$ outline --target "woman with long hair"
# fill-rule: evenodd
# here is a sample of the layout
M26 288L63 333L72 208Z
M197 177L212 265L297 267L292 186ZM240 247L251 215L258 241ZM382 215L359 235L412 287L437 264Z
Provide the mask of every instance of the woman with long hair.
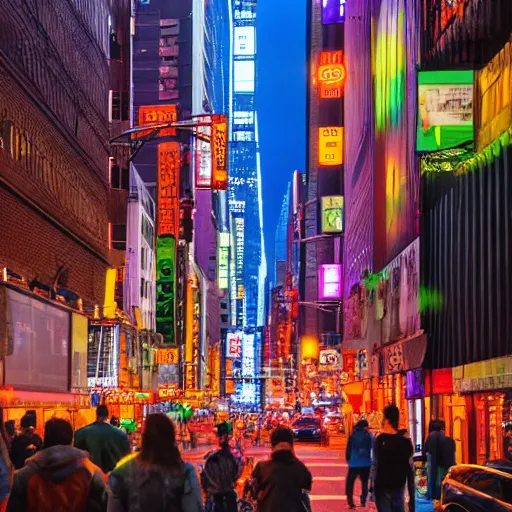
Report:
M110 494L108 504L108 512L171 512L175 511L190 512L203 512L202 496L196 473L192 465L184 462L177 447L175 426L165 414L151 414L147 418L142 438L142 447L140 453L131 455L121 461L109 477Z

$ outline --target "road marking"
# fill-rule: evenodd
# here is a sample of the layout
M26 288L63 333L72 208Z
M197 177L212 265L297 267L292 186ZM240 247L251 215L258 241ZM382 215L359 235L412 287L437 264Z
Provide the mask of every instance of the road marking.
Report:
M339 468L344 468L348 467L348 464L344 463L330 463L328 464L320 462L311 462L313 463L308 463L305 465L309 468L314 467L319 468L317 467L328 468L336 467Z
M346 496L336 495L309 495L310 500L313 501L346 501Z
M313 476L313 482L326 481L336 481L345 480L345 477L339 476Z

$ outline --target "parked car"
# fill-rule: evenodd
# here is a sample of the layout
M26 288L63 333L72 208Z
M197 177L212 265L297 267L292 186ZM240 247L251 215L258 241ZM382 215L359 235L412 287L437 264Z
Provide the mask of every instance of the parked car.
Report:
M458 465L450 469L442 484L442 498L436 505L436 512L512 512L512 475L486 466L468 465Z
M484 466L492 468L512 475L512 461L504 460L491 460L486 462L485 461Z
M322 442L322 428L323 428L321 420L315 417L301 417L293 422L291 428L297 441L303 441Z

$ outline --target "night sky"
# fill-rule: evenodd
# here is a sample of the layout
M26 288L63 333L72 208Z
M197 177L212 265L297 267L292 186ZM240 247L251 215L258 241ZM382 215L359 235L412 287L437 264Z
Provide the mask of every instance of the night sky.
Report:
M306 0L259 0L257 10L257 33L258 71L256 88L261 158L262 185L265 243L268 262L269 279L274 280L273 265L275 232L280 212L283 195L295 169L305 171L306 149L306 18Z

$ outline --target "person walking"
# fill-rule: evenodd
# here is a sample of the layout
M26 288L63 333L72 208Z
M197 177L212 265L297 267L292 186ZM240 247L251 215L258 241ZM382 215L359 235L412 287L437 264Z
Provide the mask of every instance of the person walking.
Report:
M6 443L4 440L4 431L2 428L2 435L0 435L0 512L5 512L10 493L12 488L13 480L13 466L10 459Z
M201 491L195 470L192 465L183 461L176 440L176 429L171 420L165 414L157 413L147 417L142 439L141 451L122 461L110 475L108 481L109 492L108 512L167 512L171 511L190 512L203 512Z
M207 496L207 510L213 510L216 512L237 512L237 501L236 484L242 473L243 469L243 465L240 457L231 450L230 441L232 434L232 425L228 421L217 425L217 433L219 441L219 449L208 456L203 470L201 474L201 480L203 488Z
M35 433L36 423L35 415L27 413L21 418L21 431L18 435L14 437L11 444L10 453L11 460L15 469L22 469L26 460L43 448L43 441L39 435Z
M405 489L411 469L413 452L412 442L399 429L399 409L393 405L389 405L384 409L383 428L381 434L376 438L374 454L374 488L376 505L379 512L405 512ZM414 493L409 498L409 512L413 512L415 508L415 498Z
M455 455L456 449L455 442L445 434L445 422L441 420L435 420L431 423L430 432L425 444L425 450L427 457L427 486L428 484L427 498L431 500L436 500L440 499L441 493L441 484L448 471L451 466L455 465Z
M15 473L13 488L7 506L7 512L50 512L67 510L77 512L106 512L106 497L105 476L101 470L88 459L88 454L72 446L73 438L73 430L71 424L64 419L52 418L45 425L43 449L27 460L25 467Z
M270 460L258 463L253 471L254 488L257 499L257 512L304 512L310 509L309 499L306 493L312 489L312 475L305 465L297 458L294 452L294 434L288 427L278 427L272 432L271 439L272 452Z
M346 482L346 492L349 508L354 509L353 491L355 482L358 476L361 480L362 492L360 499L361 506L365 507L368 494L368 484L372 462L372 454L373 436L368 432L369 426L367 420L363 419L356 424L355 429L348 441L346 451L346 457L349 467Z
M130 453L130 446L128 438L125 432L109 423L109 413L108 408L104 405L99 405L96 410L96 422L77 430L75 434L74 445L77 448L88 452L93 463L100 467L105 474L113 470L118 462L124 457Z

